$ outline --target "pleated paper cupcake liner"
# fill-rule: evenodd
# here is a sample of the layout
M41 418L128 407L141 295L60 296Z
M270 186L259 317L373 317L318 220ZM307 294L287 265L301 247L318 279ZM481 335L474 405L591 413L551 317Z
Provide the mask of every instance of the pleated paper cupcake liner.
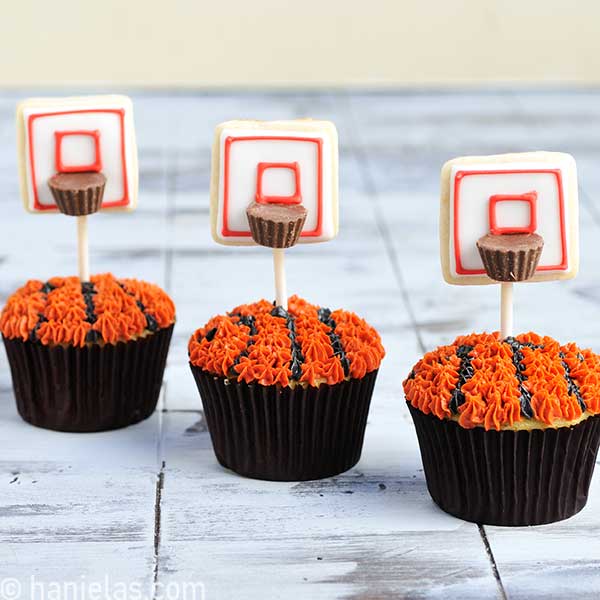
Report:
M306 215L299 216L297 219L286 222L274 222L249 214L248 215L248 220L253 239L259 244L269 247L276 248L288 248L294 246L298 241L305 221Z
M103 184L95 187L82 190L73 191L69 190L61 190L51 187L52 194L59 209L63 214L74 216L81 216L95 213L100 209L103 197L105 186L105 182Z
M508 526L526 526L556 522L573 516L585 506L600 441L600 417L590 417L571 427L525 430L486 431L480 427L465 429L453 421L441 420L432 415L427 415L408 404L416 428L427 485L433 500L445 511L462 519L481 524Z
M197 367L190 365L200 393L216 457L220 464L244 476L259 479L282 481L301 481L319 479L339 474L353 467L360 458L369 408L377 371L373 371L361 379L353 379L336 384L305 388L299 385L293 388L237 382L210 374Z
M88 432L115 429L139 422L153 413L159 397L173 325L146 337L124 343L80 347L46 346L42 343L3 338L11 370L18 412L24 420L38 427L69 432Z
M543 249L541 245L539 248L534 248L525 250L511 251L504 251L479 248L480 255L486 271L488 275L497 281L511 282L516 281L525 281L533 276L539 261Z

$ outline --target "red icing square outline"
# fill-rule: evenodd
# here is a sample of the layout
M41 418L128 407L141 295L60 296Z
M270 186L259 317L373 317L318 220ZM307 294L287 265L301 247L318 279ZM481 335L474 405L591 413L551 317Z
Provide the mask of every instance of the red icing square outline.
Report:
M457 171L454 180L454 211L453 216L454 220L453 229L455 267L457 275L482 275L486 274L485 269L465 269L462 264L459 247L459 225L458 220L460 196L460 185L465 177L473 175L523 174L550 174L555 176L557 184L559 205L561 236L561 262L556 265L548 265L538 266L536 271L545 271L566 270L568 266L566 235L565 227L564 202L564 198L561 169L533 169L531 170L489 170Z
M537 228L537 192L534 191L523 194L507 195L500 194L491 196L489 200L489 223L490 233L496 235L520 233L534 233ZM524 227L500 227L497 223L497 216L496 212L498 202L526 202L529 207L529 225Z
M100 130L73 130L71 131L55 131L55 168L58 173L85 172L93 171L100 172L102 168L102 163L100 147ZM85 136L92 137L94 145L94 151L95 155L93 163L86 165L75 165L71 166L64 164L62 156L62 143L64 138L69 136Z
M316 144L317 156L317 170L318 174L317 181L317 223L315 228L310 231L303 230L300 237L318 237L322 235L323 190L322 169L323 140L319 138L284 136L256 136L243 136L241 137L229 136L225 139L224 158L223 205L223 224L221 232L222 237L251 237L251 231L240 231L230 230L228 222L229 188L230 154L232 145L239 142L250 141L296 141L312 143Z
M302 200L301 193L300 168L298 162L290 163L260 162L257 166L256 202L263 204L275 203L284 204L300 204ZM263 194L262 188L264 172L269 169L287 169L292 171L294 175L295 186L295 190L293 194L289 196L270 196Z
M34 163L34 149L32 132L34 121L37 119L52 116L71 114L94 113L109 113L116 114L119 118L121 138L120 144L124 194L123 197L117 200L102 203L102 208L108 208L126 206L130 203L127 172L126 167L125 140L125 125L124 123L125 109L80 109L82 110L62 111L58 111L43 113L39 113L30 115L27 120L27 134L29 146L29 161L33 191L33 208L39 211L56 210L56 204L41 204L39 201Z

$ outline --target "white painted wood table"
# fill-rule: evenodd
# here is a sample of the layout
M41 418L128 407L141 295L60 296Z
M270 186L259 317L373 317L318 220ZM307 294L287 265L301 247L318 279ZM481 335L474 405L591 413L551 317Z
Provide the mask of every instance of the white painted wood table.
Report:
M206 599L335 598L598 598L600 594L600 470L594 481L587 509L564 523L534 528L481 527L447 516L432 503L426 490L414 431L403 400L401 381L421 353L462 333L498 327L498 289L449 287L442 282L438 260L437 218L439 168L445 159L458 155L544 149L571 151L579 162L581 194L582 260L580 277L569 283L519 285L516 291L516 329L535 330L600 350L600 92L508 92L494 93L148 94L134 94L141 174L140 208L132 215L94 215L90 224L92 271L145 278L165 286L177 304L178 318L159 411L145 422L121 431L83 435L49 432L27 425L17 416L4 352L0 365L0 598L20 589L22 598L51 597L46 586L72 583L89 590L96 582L109 598L125 587L145 597L199 598L197 583L203 583ZM246 480L224 470L216 463L187 361L186 347L189 334L213 314L272 293L271 255L266 250L220 248L210 240L208 218L209 148L215 123L234 117L289 118L308 115L332 119L339 127L341 151L341 232L334 244L293 248L288 257L289 288L319 304L353 309L379 329L387 350L373 400L362 459L356 467L340 477L308 483L274 483ZM13 117L15 101L27 92L0 94L0 296L2 301L27 278L76 273L75 222L62 216L30 216L24 213L18 197Z

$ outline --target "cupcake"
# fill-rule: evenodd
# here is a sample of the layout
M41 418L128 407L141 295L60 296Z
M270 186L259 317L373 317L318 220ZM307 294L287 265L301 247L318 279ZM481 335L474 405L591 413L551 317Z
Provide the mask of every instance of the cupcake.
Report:
M433 500L445 511L460 518L482 524L519 526L543 524L569 518L585 506L600 439L600 357L589 350L582 350L572 343L563 345L551 338L530 333L503 339L497 334L473 334L459 337L451 344L427 353L415 366L403 384L408 405L415 424L428 488Z
M321 308L295 296L289 299L287 311L265 300L237 307L227 314L214 317L193 334L189 342L190 366L199 390L216 457L220 464L242 475L259 479L293 481L317 479L339 474L354 466L360 458L370 402L379 366L385 354L378 333L362 319L349 311Z
M11 370L18 411L24 420L36 426L63 431L86 432L119 428L141 421L153 413L157 403L175 318L174 305L168 295L156 285L133 279L118 279L110 274L91 276L91 281L82 283L77 277L55 278L46 281L30 280L10 297L0 316L0 326Z

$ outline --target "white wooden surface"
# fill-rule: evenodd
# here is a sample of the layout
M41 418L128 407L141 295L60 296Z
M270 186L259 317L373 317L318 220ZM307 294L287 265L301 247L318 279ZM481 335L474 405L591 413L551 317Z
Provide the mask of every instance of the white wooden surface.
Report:
M165 286L175 299L179 313L159 412L145 423L113 433L78 435L47 432L24 424L17 415L4 353L0 358L0 598L3 579L15 578L21 586L22 598L31 598L36 585L55 582L138 586L147 598L159 597L166 587L203 582L206 598L597 598L600 595L600 475L595 478L589 507L568 522L538 528L479 527L442 514L427 496L415 434L401 394L401 380L424 351L463 332L498 328L498 288L458 288L443 284L437 260L438 170L445 159L462 154L554 148L574 153L580 168L582 202L582 274L575 281L561 284L525 284L516 288L516 330L534 329L600 351L600 260L596 243L600 234L600 92L484 93L135 95L142 195L135 215L100 215L90 219L92 271L143 277ZM335 120L341 137L341 233L337 241L317 247L294 248L287 254L289 292L334 307L343 306L364 316L381 331L388 354L383 363L369 419L362 461L355 469L334 479L297 484L250 481L224 471L216 462L200 411L201 404L187 365L187 336L212 315L242 302L272 295L271 253L264 250L216 247L208 233L209 148L214 124L232 117L287 118L307 115ZM76 273L75 220L60 216L25 215L18 198L13 116L15 100L27 93L0 95L0 298L2 301L27 278Z

